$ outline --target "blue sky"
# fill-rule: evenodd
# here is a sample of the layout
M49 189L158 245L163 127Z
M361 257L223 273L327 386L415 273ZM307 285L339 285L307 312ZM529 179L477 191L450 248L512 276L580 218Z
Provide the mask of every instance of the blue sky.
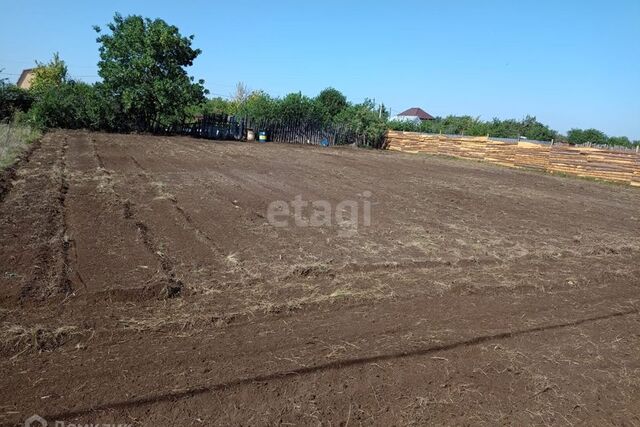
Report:
M611 135L624 135L640 140L640 1L559 1L410 1L394 2L348 1L117 1L104 2L30 0L28 7L20 2L3 2L0 17L0 69L13 81L22 69L33 65L35 59L47 61L56 50L68 64L71 75L89 82L97 80L98 48L92 26L108 24L115 11L161 19L178 26L184 35L195 34L194 46L204 51L189 72L197 78L203 78L212 94L230 95L238 81L278 96L299 91L310 96L331 85L358 102L367 97L383 102L395 112L417 105L434 115L463 114L491 118L520 118L529 113L562 133L573 127L595 127Z

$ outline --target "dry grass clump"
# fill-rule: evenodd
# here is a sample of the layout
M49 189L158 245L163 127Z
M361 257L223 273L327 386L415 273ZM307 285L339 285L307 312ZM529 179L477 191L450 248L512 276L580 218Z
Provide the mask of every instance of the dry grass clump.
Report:
M54 328L49 328L37 325L28 327L22 325L8 324L5 323L0 326L0 352L7 354L16 353L20 354L29 351L51 351L61 346L73 336L81 333L79 329L75 326L67 325Z
M313 277L329 273L331 271L331 267L329 265L322 263L315 263L311 264L298 264L291 267L288 277Z

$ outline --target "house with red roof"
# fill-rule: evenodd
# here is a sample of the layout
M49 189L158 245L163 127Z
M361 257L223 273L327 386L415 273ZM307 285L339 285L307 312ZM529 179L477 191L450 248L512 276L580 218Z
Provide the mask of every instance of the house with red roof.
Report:
M434 120L435 118L431 115L422 109L418 107L414 107L406 110L396 116L397 119L405 121L417 121Z

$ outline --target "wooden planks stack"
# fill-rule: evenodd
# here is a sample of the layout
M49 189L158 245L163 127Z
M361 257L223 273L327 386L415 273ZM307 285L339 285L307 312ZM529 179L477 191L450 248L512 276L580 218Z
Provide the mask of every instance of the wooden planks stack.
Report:
M524 141L516 143L489 140L487 137L469 137L414 133L416 132L388 131L386 147L391 150L415 153L424 153L446 155L462 158L482 160L511 167L528 168L621 182L640 187L640 153L629 150L609 150L597 148L568 146L560 144L554 145L535 144Z
M494 141L489 140L485 137L485 153L484 160L487 161L509 167L515 167L515 160L517 152L517 144L513 143Z
M515 155L515 165L519 167L533 168L540 170L547 170L549 166L549 162L551 147L550 145L537 144L526 142L518 142Z
M550 170L579 175L580 176L597 178L621 182L625 182L631 184L635 173L638 169L637 153L630 151L618 151L593 148L562 147L558 146L552 151Z
M395 131L393 137L387 136L387 148L392 150L414 153L422 152L434 154L439 154L439 148L438 139L436 135L423 134L410 132L403 132Z
M549 163L547 170L551 172L557 172L571 174L580 174L584 169L587 163L587 153L568 146L561 145L557 145L550 150Z

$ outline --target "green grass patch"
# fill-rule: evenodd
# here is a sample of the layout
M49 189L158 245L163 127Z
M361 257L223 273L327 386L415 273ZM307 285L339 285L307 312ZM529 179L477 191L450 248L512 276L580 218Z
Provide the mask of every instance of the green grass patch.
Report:
M28 146L41 136L40 132L24 124L9 123L9 124L0 123L0 171L14 164L18 156L27 150Z

